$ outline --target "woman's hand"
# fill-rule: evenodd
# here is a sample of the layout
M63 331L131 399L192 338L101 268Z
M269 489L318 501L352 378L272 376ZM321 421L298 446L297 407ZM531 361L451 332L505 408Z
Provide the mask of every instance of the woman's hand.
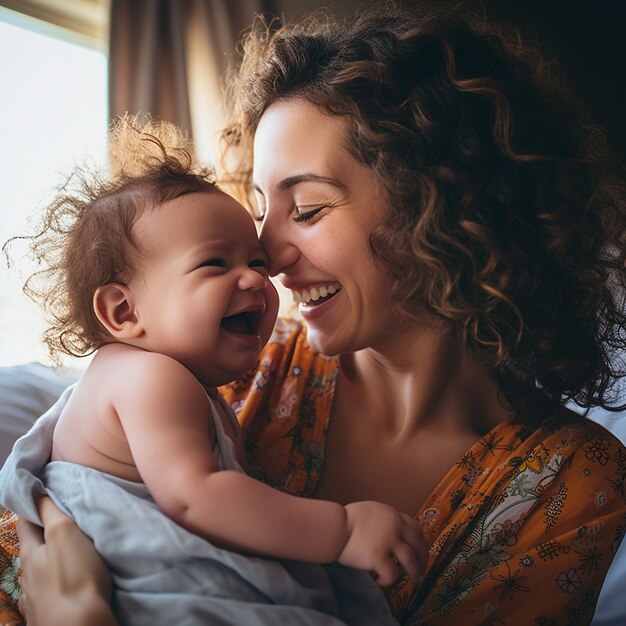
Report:
M371 572L380 586L392 585L404 572L416 582L421 582L427 563L428 557L426 545L420 525L414 518L400 512L388 505L372 501L363 501L346 505L349 533L349 537L338 560L342 564Z
M85 625L96 626L115 626L117 622L109 605L111 593L111 580L108 570L89 539L81 532L77 525L60 511L49 497L42 497L38 506L40 516L44 525L44 529L25 521L20 521L17 527L20 549L22 573L20 579L22 591L19 602L19 607L29 626Z

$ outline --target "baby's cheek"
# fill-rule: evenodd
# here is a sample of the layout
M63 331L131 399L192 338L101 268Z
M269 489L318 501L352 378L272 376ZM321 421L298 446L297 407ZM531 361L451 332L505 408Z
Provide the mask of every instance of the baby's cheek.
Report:
M272 328L278 313L280 301L279 295L277 290L273 283L268 279L268 285L266 289L266 299L268 315L268 318L270 318L270 324Z

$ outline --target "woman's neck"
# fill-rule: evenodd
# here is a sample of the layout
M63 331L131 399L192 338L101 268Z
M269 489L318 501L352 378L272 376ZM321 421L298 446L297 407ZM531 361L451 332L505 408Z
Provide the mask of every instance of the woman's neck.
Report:
M452 334L437 326L420 324L415 327L392 334L384 344L341 357L342 384L350 387L376 409L369 414L379 416L386 424L378 424L399 437L409 437L425 430L435 429L440 432L447 430L454 433L480 436L511 415L500 403L497 386L484 369L476 364L456 346Z

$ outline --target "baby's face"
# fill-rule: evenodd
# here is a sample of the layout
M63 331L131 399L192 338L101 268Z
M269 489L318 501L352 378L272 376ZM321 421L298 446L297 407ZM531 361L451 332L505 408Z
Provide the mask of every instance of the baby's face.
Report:
M272 332L278 309L278 296L268 277L268 260L257 236L253 220L244 208L231 197L218 190L183 195L167 202L160 207L144 213L134 227L134 234L144 254L136 277L129 283L145 330L144 347L149 350L169 355L183 364L205 385L216 386L231 381L254 366L260 351Z

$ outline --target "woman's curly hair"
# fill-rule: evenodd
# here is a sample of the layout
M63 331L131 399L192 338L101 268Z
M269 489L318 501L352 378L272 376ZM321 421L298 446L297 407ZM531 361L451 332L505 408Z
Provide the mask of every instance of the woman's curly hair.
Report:
M371 234L371 248L393 276L393 294L400 310L410 318L423 308L447 323L461 347L490 372L521 421L541 416L569 398L584 406L615 404L614 382L622 375L617 350L625 345L624 184L607 153L603 134L555 74L555 63L545 63L537 50L519 37L461 12L444 17L385 7L382 11L369 10L339 25L325 15L294 26L258 23L243 43L241 63L229 77L232 123L224 134L225 154L231 165L231 181L250 185L252 137L263 113L276 100L301 97L329 114L348 117L347 149L360 162L370 167L388 196L389 218Z
M143 211L155 208L169 200L190 193L215 189L213 169L194 165L191 144L179 128L170 123L127 115L112 123L109 136L109 173L85 166L77 167L57 190L58 194L45 210L34 234L16 237L5 243L3 249L10 262L8 252L10 245L18 240L26 241L38 269L27 278L23 288L26 294L43 307L49 324L42 337L54 363L61 364L60 355L85 356L101 346L109 335L96 316L93 307L93 296L98 287L110 283L127 284L133 275L141 248L133 236L133 226Z

